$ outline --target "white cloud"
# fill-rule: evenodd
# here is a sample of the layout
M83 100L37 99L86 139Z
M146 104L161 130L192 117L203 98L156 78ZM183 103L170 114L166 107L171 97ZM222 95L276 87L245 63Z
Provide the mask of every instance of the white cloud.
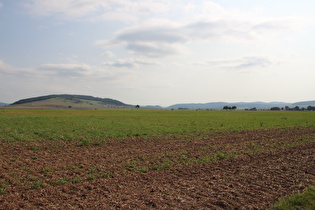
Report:
M99 73L100 71L95 67L85 64L44 64L34 68L21 68L13 66L4 62L4 61L0 60L0 74L7 75L15 77L17 76L20 77L52 77L50 76L66 78L67 77L83 77Z
M20 68L12 66L11 65L6 63L2 60L0 58L0 75L3 74L3 75L20 76L22 77L34 75L36 74L36 71L34 69L30 68Z
M85 76L90 75L97 72L97 70L95 67L87 65L88 64L44 64L38 67L32 68L20 68L12 66L8 64L1 60L0 61L0 74L6 75L26 77L47 77L51 76L60 77L81 77Z
M253 42L264 40L282 33L296 29L298 24L304 21L300 19L288 18L275 19L251 20L224 19L212 20L207 19L186 23L174 22L164 22L160 26L157 21L152 25L150 21L132 27L128 27L119 31L112 40L98 40L94 44L108 50L114 47L122 47L132 53L144 56L155 57L164 57L182 52L187 43L202 42L219 42L228 43L232 42L236 43Z
M211 60L204 62L198 62L194 63L194 65L201 66L212 67L230 70L243 70L259 68L265 68L275 64L270 58L263 56L243 56L245 57L241 57L233 59L212 60Z
M95 0L53 0L55 1L47 0L31 0L25 3L24 2L25 7L30 11L30 13L41 16L60 16L64 18L75 18L85 16L92 13L97 12L99 9L104 8L110 8L110 1L102 1L102 2Z
M54 75L68 77L73 77L84 76L92 73L93 69L94 68L86 64L43 64L37 69L47 71L47 73Z
M5 61L0 60L0 73L4 74L8 74L12 73L11 70L12 72L12 67L4 62Z
M208 19L192 22L184 26L180 32L186 34L188 40L197 39L207 41L221 41L225 42L227 41L231 42L256 41L260 39L264 39L269 38L265 36L271 36L279 34L283 32L291 31L296 30L299 25L305 21L301 19L297 18L275 18L246 20L240 19L234 19L220 19L214 20Z
M138 0L132 1L124 0L126 1L116 2L114 3L112 9L102 13L99 18L99 19L108 20L117 20L125 22L135 22L140 21L144 18L146 18L149 16L153 16L156 14L163 13L169 10L169 3L166 1L161 0L157 1L149 0Z
M139 67L141 65L159 65L158 63L147 59L140 59L134 58L131 58L127 59L118 59L114 62L107 62L103 64L106 66L118 68L125 68L123 67L130 68Z
M237 65L231 68L240 69L244 69L256 67L266 67L271 65L273 63L270 60L264 57L248 56L250 57L244 57L240 59L239 60Z
M140 25L142 26L130 27L122 30L117 33L115 38L111 40L99 40L95 42L95 45L99 46L105 49L116 47L123 46L130 52L140 55L152 57L162 57L173 54L178 53L180 48L180 43L186 42L186 37L182 35L176 30L180 30L172 25L164 26L159 25L153 26L150 24Z
M108 50L114 47L121 47L131 53L144 56L153 57L164 57L185 51L187 43L204 41L211 42L244 42L262 40L274 35L296 29L298 26L302 25L305 20L297 18L269 18L263 17L262 8L258 14L241 11L237 9L227 9L212 1L204 0L196 2L186 2L178 0L169 1L163 0L108 0L104 1L94 0L28 0L25 4L29 11L33 14L45 16L56 16L68 19L105 20L113 21L117 20L133 24L127 26L116 33L114 37L110 40L98 40L94 44Z
M114 58L117 56L111 51L107 51L103 53L100 55L106 58Z
M229 23L240 25L238 23L252 22L252 24L261 23L260 25L256 25L257 28L264 29L273 27L277 29L282 26L285 29L293 23L301 23L300 21L296 22L296 18L279 18L266 22L267 20L263 15L263 8L259 7L249 12L241 10L235 8L229 9L223 7L219 4L208 0L204 0L189 2L178 0L166 1L168 0L104 0L53 0L26 0L22 3L28 11L28 12L34 15L45 16L51 16L74 20L117 20L130 23L144 23L155 19L162 20L170 20L177 21L181 24L191 22L192 24L202 22L212 22L216 23L224 20Z
M11 78L7 80L11 80L13 78L23 78L27 81L36 79L39 80L50 80L47 84L54 83L54 79L61 80L68 80L69 82L73 82L81 80L88 81L92 83L96 81L105 81L114 83L125 78L131 73L121 68L122 70L113 69L108 67L136 67L140 65L158 65L158 63L151 61L147 59L118 59L117 61L110 63L110 62L103 64L107 67L102 67L93 66L86 64L78 64L74 63L62 64L43 64L37 67L29 68L19 68L6 63L0 59L0 75L2 75L0 78L0 82L6 78Z
M178 32L176 28L170 27L156 26L158 27L148 27L142 28L142 26L133 29L124 31L119 33L116 39L121 42L159 42L171 44L172 43L181 42L185 40L185 38L179 33Z
M67 19L79 19L83 18L89 20L99 20L103 19L108 20L119 20L128 22L133 21L137 21L141 17L149 15L156 13L160 13L164 11L168 10L168 5L167 1L139 0L130 1L128 0L105 0L101 1L97 0L53 0L55 1L47 0L30 0L24 3L25 6L31 14L42 16L55 16Z

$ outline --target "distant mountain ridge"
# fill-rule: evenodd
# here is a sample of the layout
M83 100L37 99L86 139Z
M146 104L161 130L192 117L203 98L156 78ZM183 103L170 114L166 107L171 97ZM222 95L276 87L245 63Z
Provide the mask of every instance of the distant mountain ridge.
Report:
M306 101L298 102L291 104L294 106L315 106L315 100L313 101Z
M170 109L215 109L215 110L219 109L223 109L224 106L236 106L238 110L239 109L249 109L253 108L260 109L269 109L273 107L279 107L281 108L287 106L291 108L295 107L296 106L304 107L311 106L315 106L315 101L306 101L302 102L291 103L279 102L237 102L233 103L229 102L220 102L200 103L196 103L178 104L172 105L168 107L165 108Z
M1 102L0 103L0 107L3 106L9 105L9 104Z

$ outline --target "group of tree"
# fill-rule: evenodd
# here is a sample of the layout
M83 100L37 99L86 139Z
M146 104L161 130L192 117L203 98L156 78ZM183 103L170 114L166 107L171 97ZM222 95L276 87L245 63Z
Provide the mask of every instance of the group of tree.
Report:
M291 108L288 106L283 107L285 108L281 107L283 108L278 107L274 107L270 108L270 110L277 111L283 110L290 111L315 111L315 106L308 106L307 108L303 107L301 108L298 106L294 106L296 107Z
M230 106L232 107L228 106L224 106L223 109L224 110L234 110L238 108L235 106Z

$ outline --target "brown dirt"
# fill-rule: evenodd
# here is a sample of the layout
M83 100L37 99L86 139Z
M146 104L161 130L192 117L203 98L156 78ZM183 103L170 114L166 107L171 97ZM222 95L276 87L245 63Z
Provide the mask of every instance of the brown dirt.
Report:
M278 129L202 134L192 134L145 139L141 138L119 139L113 139L106 144L87 146L70 145L63 142L19 143L0 142L0 209L117 209L234 209L265 209L271 206L278 198L303 190L308 186L315 184L315 128L310 128L298 129Z

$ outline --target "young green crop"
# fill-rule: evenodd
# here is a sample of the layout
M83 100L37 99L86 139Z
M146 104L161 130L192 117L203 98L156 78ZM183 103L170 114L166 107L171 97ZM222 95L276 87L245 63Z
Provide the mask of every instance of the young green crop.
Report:
M6 109L0 109L0 140L13 141L49 141L58 140L66 142L78 142L82 146L105 143L106 139L119 137L123 138L144 137L148 137L172 134L201 133L207 133L220 130L246 130L272 128L315 127L315 112L263 111L181 111L159 110L38 110Z

